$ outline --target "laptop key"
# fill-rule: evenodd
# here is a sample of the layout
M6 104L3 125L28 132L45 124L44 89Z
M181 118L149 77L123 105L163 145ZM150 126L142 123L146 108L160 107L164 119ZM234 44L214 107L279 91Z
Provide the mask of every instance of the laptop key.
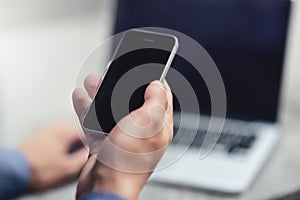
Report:
M227 146L227 151L228 153L232 153L236 152L239 148L239 144L234 142L233 143Z
M240 148L242 148L246 149L251 148L256 138L254 135L250 135L252 136L243 136L240 142Z
M228 153L232 153L236 152L241 149L245 149L244 150L251 148L251 147L253 144L256 138L254 135L250 135L252 136L238 136L235 141L232 141L232 143L228 145L227 146L227 151Z

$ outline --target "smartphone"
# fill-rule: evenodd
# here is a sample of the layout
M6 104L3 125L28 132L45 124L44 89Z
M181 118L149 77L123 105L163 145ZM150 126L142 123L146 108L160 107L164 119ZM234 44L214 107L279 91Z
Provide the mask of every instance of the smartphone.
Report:
M178 49L178 39L173 35L137 29L132 29L125 32L117 46L110 63L102 77L102 82L84 118L82 126L86 132L96 134L108 134L120 119L125 116L130 112L142 106L144 102L144 93L149 83L155 80L163 81ZM112 110L112 102L113 92L118 83L122 78L130 73L139 66L143 66L142 71L138 74L131 78L127 78L124 83L122 82L123 89L119 91L117 101L119 101ZM126 93L127 85L136 88L133 92L127 104L123 102L128 96ZM143 85L137 80L141 80L145 83ZM113 110L120 113L114 114Z

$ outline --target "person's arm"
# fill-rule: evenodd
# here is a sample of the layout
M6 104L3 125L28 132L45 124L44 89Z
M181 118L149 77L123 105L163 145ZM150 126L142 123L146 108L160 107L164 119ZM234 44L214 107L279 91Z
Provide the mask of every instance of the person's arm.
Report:
M64 124L51 125L45 126L39 129L35 134L23 141L19 148L14 150L0 149L0 199L10 199L20 195L20 194L31 191L45 190L62 184L78 175L87 160L87 150L83 148L74 152L70 152L71 147L79 142L80 142L76 129L73 123L62 123Z
M0 199L11 199L16 197L27 191L29 185L30 175L30 170L29 165L26 159L19 151L7 149L0 149Z

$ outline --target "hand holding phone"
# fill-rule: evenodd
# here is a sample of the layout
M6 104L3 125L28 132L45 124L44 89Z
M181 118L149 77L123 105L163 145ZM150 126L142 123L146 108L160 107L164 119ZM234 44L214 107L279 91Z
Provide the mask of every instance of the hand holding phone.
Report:
M156 82L150 84L147 88L144 97L145 97L145 101L141 108L134 111L127 116L136 120L140 120L140 123L148 123L147 115L150 108L158 104L162 107L166 106L166 116L156 117L154 123L167 119L164 128L153 137L144 139L135 138L128 135L117 128L113 128L107 138L118 146L130 152L137 153L142 153L154 151L158 149L163 149L163 150L150 159L147 157L141 157L134 161L129 162L122 155L103 148L99 150L100 154L106 152L106 156L110 158L120 166L124 163L128 163L134 167L142 167L149 170L147 171L137 171L137 173L128 173L108 166L98 161L96 157L91 156L83 169L78 183L77 196L78 197L86 193L93 192L106 191L120 196L126 199L137 199L140 192L158 162L163 154L165 149L170 142L173 136L173 113L172 94L169 87L165 81L163 85ZM85 89L81 88L77 88L73 93L73 99L74 107L81 122L89 106L91 97L93 97L100 82L100 77L96 75L89 75L85 81Z
M126 199L136 199L156 166L173 137L173 105L172 94L168 85L164 80L165 76L173 58L178 45L176 38L169 35L133 30L125 34L115 54L116 58L129 43L135 43L137 49L148 45L154 48L143 48L139 50L130 52L116 62L112 62L101 83L99 76L95 75L88 76L85 81L85 89L81 88L77 88L73 94L73 101L76 112L85 131L93 136L102 135L102 133L109 133L105 139L100 145L97 145L98 151L91 153L96 155L90 157L82 171L78 184L77 193L77 197L85 193L104 191L116 194ZM140 87L133 96L130 108L130 113L119 119L112 119L110 115L111 111L110 102L113 88L120 77L129 70L136 66L145 63L159 63L164 66L160 68L156 68L149 78L151 84ZM143 135L147 132L156 132L150 137L135 137L125 132L116 123L132 128L136 125L147 129L136 129L134 135ZM157 112L153 115L150 113L158 106L163 109L163 113ZM89 100L95 96L92 104ZM152 126L144 126L150 123Z

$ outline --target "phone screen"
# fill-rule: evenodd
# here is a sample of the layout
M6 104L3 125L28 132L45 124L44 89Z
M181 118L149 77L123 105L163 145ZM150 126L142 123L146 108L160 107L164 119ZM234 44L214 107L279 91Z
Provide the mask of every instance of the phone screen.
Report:
M144 102L144 93L149 83L155 80L159 80L164 72L165 67L176 44L176 38L171 36L157 33L147 32L135 30L130 30L125 33L113 57L112 62L109 67L89 110L86 115L82 126L86 129L99 132L109 133L119 120L130 112L140 107ZM134 69L141 66L144 68L140 68L144 73L135 74L133 78L130 74L127 79L121 78L131 73L132 73ZM122 79L122 90L120 90L116 96L113 96L113 92L116 86L121 86L117 83ZM134 88L136 89L131 92L128 104L123 105L127 98L128 100L127 87ZM112 105L112 98L112 97L117 97L113 102L118 102ZM140 85L142 81L144 84ZM111 107L115 106L113 110Z

